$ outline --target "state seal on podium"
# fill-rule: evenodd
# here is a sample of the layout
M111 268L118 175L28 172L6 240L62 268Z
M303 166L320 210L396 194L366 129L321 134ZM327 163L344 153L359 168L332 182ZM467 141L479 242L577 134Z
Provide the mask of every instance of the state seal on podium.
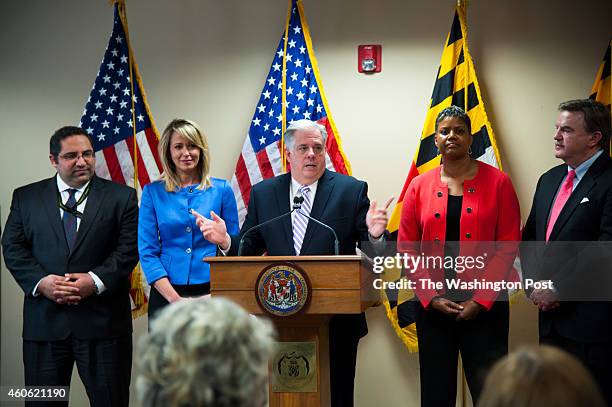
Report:
M257 281L257 299L262 308L272 315L284 317L298 313L308 303L310 294L310 284L305 273L296 265L284 262L272 264L266 267L260 274Z

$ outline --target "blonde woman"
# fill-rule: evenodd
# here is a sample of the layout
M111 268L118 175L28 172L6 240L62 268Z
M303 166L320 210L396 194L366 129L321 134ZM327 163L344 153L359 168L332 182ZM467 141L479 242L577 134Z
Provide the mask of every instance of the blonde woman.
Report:
M191 212L196 211L205 216L219 216L227 223L229 233L239 233L236 202L229 182L209 176L210 164L210 154L206 138L196 123L183 119L175 119L168 124L161 137L159 144L159 154L163 167L161 179L146 185L143 191L139 216L138 243L141 266L148 282L152 286L149 304L149 318L151 319L159 309L182 298L204 296L210 293L210 266L201 259L216 254L216 246L204 239Z

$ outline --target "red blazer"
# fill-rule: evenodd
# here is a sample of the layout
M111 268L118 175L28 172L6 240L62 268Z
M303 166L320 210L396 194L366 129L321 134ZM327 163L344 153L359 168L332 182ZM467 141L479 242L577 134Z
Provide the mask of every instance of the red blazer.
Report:
M472 265L456 275L458 280L469 282L474 280L491 282L510 281L518 281L511 271L520 238L520 211L517 197L509 177L498 169L478 161L478 171L474 179L465 181L463 187L463 197L460 221L460 256L480 257L485 268ZM415 178L410 184L404 197L398 236L398 251L414 256L444 256L444 249L448 196L448 186L440 181L441 167L437 167ZM427 308L434 297L444 295L446 291L422 286L420 279L430 279L435 282L444 282L444 268L429 265L430 267L417 266L406 272L411 280L415 282L415 292L422 305ZM475 289L471 298L489 310L500 292L492 289ZM501 245L499 241L508 241Z

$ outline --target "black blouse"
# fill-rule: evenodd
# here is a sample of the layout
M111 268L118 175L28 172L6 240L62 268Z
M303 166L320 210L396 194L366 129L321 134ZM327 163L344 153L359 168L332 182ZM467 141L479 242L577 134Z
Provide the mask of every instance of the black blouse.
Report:
M446 222L446 232L444 253L445 259L449 256L454 258L459 256L460 234L460 222L463 196L448 195L448 200ZM466 293L458 292L455 290L450 290L447 286L447 298L448 298L454 301L463 300ZM445 282L448 279L455 279L457 274L454 268L446 268L445 266L444 271Z

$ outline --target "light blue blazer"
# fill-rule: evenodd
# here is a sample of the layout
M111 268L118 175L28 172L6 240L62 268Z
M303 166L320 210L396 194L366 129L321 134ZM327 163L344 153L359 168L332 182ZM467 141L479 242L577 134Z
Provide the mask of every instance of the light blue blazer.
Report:
M204 257L216 255L217 246L204 239L189 209L193 209L209 219L211 210L224 219L229 234L233 235L239 233L237 208L233 192L228 181L212 178L212 185L204 190L197 190L195 186L183 188L175 192L167 192L163 181L156 181L145 186L142 195L139 215L138 236L138 247L142 269L149 285L161 278L168 277L172 285L190 285L210 282L210 265L202 261Z

